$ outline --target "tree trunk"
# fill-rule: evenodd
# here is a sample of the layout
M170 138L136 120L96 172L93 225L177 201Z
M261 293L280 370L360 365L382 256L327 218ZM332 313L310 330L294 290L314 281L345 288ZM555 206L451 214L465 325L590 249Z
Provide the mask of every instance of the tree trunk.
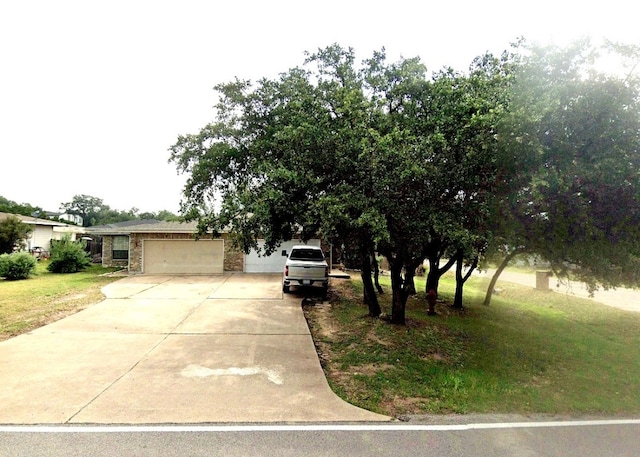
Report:
M464 283L462 279L462 274L463 258L461 254L457 254L456 269L455 275L456 281L455 294L453 303L452 307L456 309L463 309L463 287Z
M417 294L414 280L415 273L413 269L412 271L408 266L406 272L405 270L405 275L403 287L405 293L409 296Z
M483 305L489 306L491 301L492 295L494 291L495 286L500 275L507 266L510 261L517 255L524 252L515 248L512 252L505 257L492 277L486 293Z
M436 297L438 296L438 292L439 280L443 274L447 272L451 268L455 262L455 255L441 268L439 268L440 257L436 258L429 258L429 272L427 276L427 279L425 291L428 294L431 289L436 293Z
M456 287L454 301L452 307L458 309L463 309L463 291L464 285L473 272L477 266L478 262L478 257L475 258L467 273L463 276L462 272L464 261L464 257L461 252L456 255Z
M404 290L402 275L402 262L398 261L390 261L391 278L392 288L392 308L391 323L395 324L404 325L405 323L405 317L406 301L408 296Z
M439 279L438 273L439 269L439 264L440 258L429 258L429 271L427 275L426 288L426 293L428 294L430 290L433 290L437 296L438 291Z
M405 266L405 270L404 287L405 293L409 296L416 295L417 291L415 285L415 276L417 268L423 263L424 257L419 259L415 259L410 262L410 264Z
M371 263L369 253L366 249L361 249L361 255L360 255L362 267L361 268L361 276L363 283L363 288L364 302L368 305L369 315L372 317L379 317L382 312L375 291L372 279Z
M379 282L379 267L375 254L375 252L371 252L371 260L374 270L374 283L378 293L382 295L385 292Z

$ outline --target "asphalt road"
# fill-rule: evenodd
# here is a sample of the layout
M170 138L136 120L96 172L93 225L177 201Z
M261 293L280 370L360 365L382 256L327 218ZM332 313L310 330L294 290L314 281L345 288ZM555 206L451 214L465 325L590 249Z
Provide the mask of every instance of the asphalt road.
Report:
M0 433L0 451L2 455L17 457L48 456L84 457L129 456L226 456L348 456L359 457L382 456L407 457L411 456L502 457L583 457L587 456L610 457L638 456L640 452L640 421L601 422L456 424L442 425L363 424L347 425L324 425L200 426L96 427L66 427L14 429L1 428Z
M634 312L640 312L640 290L624 288L619 288L607 290L602 289L595 291L593 295L590 294L586 285L582 283L573 281L568 282L552 276L549 280L549 291L565 295L588 299L613 307ZM499 289L502 282L509 282L536 288L536 277L535 273L521 273L509 271L505 271L501 273L496 286ZM493 270L488 270L475 273L480 277L486 279L487 287L494 272Z

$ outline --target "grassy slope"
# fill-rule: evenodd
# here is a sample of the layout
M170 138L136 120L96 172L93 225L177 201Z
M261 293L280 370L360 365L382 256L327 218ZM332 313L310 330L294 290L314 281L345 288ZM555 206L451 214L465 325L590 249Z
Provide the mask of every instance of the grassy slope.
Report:
M382 320L368 318L361 302L361 285L358 281L344 282L332 299L332 307L311 307L306 310L328 379L333 389L347 401L374 411L394 416L405 414L493 412L582 414L589 413L640 413L640 314L622 311L589 301L515 285L506 285L489 308L481 305L486 283L471 279L466 287L466 308L462 313L452 311L446 304L452 302L453 280L445 278L440 291L443 302L438 304L438 317L427 317L423 295L409 299L407 327L393 326ZM390 310L388 293L383 298L383 309ZM417 288L424 289L424 283L418 283Z

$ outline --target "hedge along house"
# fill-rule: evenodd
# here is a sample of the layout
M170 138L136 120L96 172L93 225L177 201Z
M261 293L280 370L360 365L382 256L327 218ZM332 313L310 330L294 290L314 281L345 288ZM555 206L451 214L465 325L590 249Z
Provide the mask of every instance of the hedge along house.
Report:
M124 267L132 274L219 274L225 272L270 273L281 273L286 259L281 254L283 250L288 251L293 244L302 244L301 240L284 243L276 252L269 256L261 256L254 252L247 254L234 249L229 233L223 233L220 237L212 239L207 235L195 240L196 222L188 223L148 220L137 220L86 228L88 234L102 237L102 266L117 266ZM321 246L320 240L314 238L306 243Z

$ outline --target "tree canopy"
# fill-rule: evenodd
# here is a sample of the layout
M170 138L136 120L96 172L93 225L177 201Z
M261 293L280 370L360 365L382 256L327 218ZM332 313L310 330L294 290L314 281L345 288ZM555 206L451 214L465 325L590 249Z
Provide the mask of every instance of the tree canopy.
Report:
M61 204L61 208L67 213L81 216L83 219L83 226L86 227L126 221L140 219L179 220L178 216L166 210L157 213L149 212L140 212L139 209L134 207L127 211L122 211L113 209L100 198L83 194L79 194L74 196L71 202Z
M29 216L36 212L43 212L43 209L26 203L18 203L1 196L0 197L0 212L24 215Z
M10 254L17 248L19 249L24 247L24 241L31 232L31 228L16 217L10 216L1 221L0 222L0 254Z
M638 80L632 75L604 75L593 72L594 49L585 43L576 43L573 47L565 49L549 48L535 48L523 59L514 93L516 97L511 111L505 118L505 131L511 134L505 138L509 149L529 152L517 156L527 161L523 167L526 173L519 173L525 180L504 204L495 225L497 233L507 234L502 241L511 256L520 252L535 255L548 262L559 276L571 276L588 284L593 291L596 287L638 286L640 210L640 174L640 104Z
M462 307L462 286L474 268L492 253L522 250L540 255L561 269L602 284L634 283L636 274L619 275L618 268L629 268L637 259L638 97L635 80L586 72L590 48L582 45L566 52L518 45L499 56L488 54L477 57L465 73L447 67L430 75L418 57L388 63L383 49L357 64L354 50L335 45L307 54L303 65L284 72L277 78L252 82L239 79L215 86L219 96L215 120L197 133L180 136L171 149L170 160L187 175L182 212L189 219L198 220L201 232L231 230L236 246L247 252L258 247L258 239L265 239L265 253L273 252L281 242L300 236L304 239L319 235L349 251L359 261L370 315L381 314L371 278L371 253L380 252L390 263L393 296L391 322L404 323L404 307L412 289L414 269L427 258L431 267L426 289L436 291L440 275L456 264L457 289L454 305Z
M179 216L167 210L163 210L158 212L142 212L136 208L125 211L113 209L100 198L84 194L79 194L74 196L71 202L61 203L60 208L70 214L74 214L83 217L83 226L89 226L100 225L139 219L176 220L180 220ZM3 212L28 216L39 215L52 214L44 212L43 208L31 205L27 203L17 203L0 196L0 212ZM55 216L53 220L57 220Z

